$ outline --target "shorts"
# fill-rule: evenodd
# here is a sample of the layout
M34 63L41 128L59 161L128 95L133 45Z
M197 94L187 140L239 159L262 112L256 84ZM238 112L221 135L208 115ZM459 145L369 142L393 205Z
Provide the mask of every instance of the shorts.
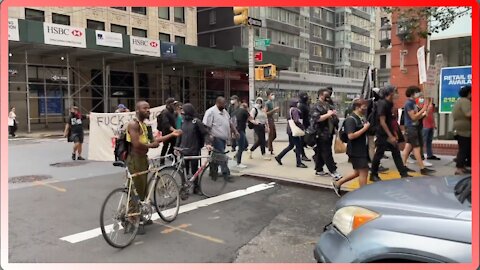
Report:
M83 143L84 139L84 135L82 134L72 134L70 137L70 141L76 143Z
M363 158L355 157L350 157L348 161L351 163L354 170L369 169L368 161L368 157Z
M406 130L406 143L412 144L413 148L420 147L421 145L421 138L422 134L420 132L419 128L414 126L415 127L407 127Z

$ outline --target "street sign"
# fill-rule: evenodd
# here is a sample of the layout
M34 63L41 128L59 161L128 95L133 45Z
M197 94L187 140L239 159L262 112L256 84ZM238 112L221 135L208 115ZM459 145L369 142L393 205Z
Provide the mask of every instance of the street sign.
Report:
M254 58L255 56L255 61L260 62L262 62L263 58L263 53L261 52L256 52Z
M262 21L260 19L256 19L251 17L248 17L248 25L259 27L262 27Z
M461 87L472 83L472 73L471 66L465 66L461 67L452 67L442 68L440 74L440 100L439 113L451 113L454 105L459 96L458 93Z
M271 42L271 40L269 39L256 39L255 42L255 46L259 46L262 47L260 46L266 47L270 46Z

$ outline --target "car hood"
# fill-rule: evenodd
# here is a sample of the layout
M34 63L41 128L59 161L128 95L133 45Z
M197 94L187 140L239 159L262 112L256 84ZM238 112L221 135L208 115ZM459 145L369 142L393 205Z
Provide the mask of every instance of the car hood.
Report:
M443 217L452 219L471 220L471 208L466 204L461 204L454 194L454 188L457 182L466 176L449 176L447 177L427 177L407 178L395 180L384 181L365 186L346 195L337 203L337 209L350 205L361 206L385 214L401 214L415 216Z

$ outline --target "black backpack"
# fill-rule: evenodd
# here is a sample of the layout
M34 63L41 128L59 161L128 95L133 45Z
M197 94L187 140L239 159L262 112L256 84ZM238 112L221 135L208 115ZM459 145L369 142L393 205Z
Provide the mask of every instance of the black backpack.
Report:
M195 117L192 121L192 122L195 126L196 134L198 136L200 147L201 149L205 144L205 139L200 130L200 129L199 125L203 125L202 121L200 119L196 118Z
M119 127L115 141L115 145L114 152L115 161L126 161L126 160L131 149L131 143L127 141L127 128L129 123L124 123ZM134 119L134 120L138 122L138 120Z
M350 115L343 121L341 127L340 125L339 133L339 137L342 142L347 143L349 142L348 135L345 131L345 123L348 118L353 118L358 126L358 123L357 118L351 115Z
M367 132L368 135L375 135L379 125L378 122L378 118L377 103L372 100L371 100L369 105L370 107L368 111L370 111L370 112L367 117L367 120L370 124L370 126Z
M253 122L247 121L247 124L249 129L253 129L255 126L255 124L251 123ZM258 114L258 109L255 107L253 107L255 110L254 118L253 119L255 120Z

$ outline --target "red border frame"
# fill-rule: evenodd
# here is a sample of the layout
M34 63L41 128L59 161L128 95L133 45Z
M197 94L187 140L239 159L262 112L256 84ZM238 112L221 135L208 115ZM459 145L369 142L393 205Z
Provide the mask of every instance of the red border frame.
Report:
M115 267L115 269L131 269L132 265L126 264L8 264L8 134L6 125L8 112L8 31L4 31L8 26L8 6L58 6L59 2L52 0L6 0L0 3L0 79L0 157L1 163L0 167L1 185L1 243L0 254L2 268L13 269L35 268L54 269L76 269L106 267ZM472 56L473 94L472 148L472 172L473 176L472 187L473 220L472 225L472 264L409 264L408 268L437 269L477 269L479 265L479 168L479 107L479 42L479 3L473 0L464 1L460 0L444 0L440 1L422 0L391 0L388 5L395 6L472 6ZM283 0L269 0L260 2L246 1L192 0L171 1L143 0L142 6L184 6L323 6L365 6L365 2L354 0L342 0L335 3L325 0L297 0L293 1ZM226 267L234 269L248 269L252 267L266 269L288 269L299 267L303 269L316 269L320 267L324 269L384 269L386 265L376 264L369 265L335 264L319 265L311 264L165 264L161 264L162 269L186 269L190 268L203 269L222 269ZM80 6L138 6L138 0L83 0ZM370 0L367 6L384 6L385 0ZM61 6L79 6L78 1L68 0L63 0ZM398 269L403 270L406 266L402 264L388 264L389 270ZM144 264L141 266L152 269L160 267L153 264Z

